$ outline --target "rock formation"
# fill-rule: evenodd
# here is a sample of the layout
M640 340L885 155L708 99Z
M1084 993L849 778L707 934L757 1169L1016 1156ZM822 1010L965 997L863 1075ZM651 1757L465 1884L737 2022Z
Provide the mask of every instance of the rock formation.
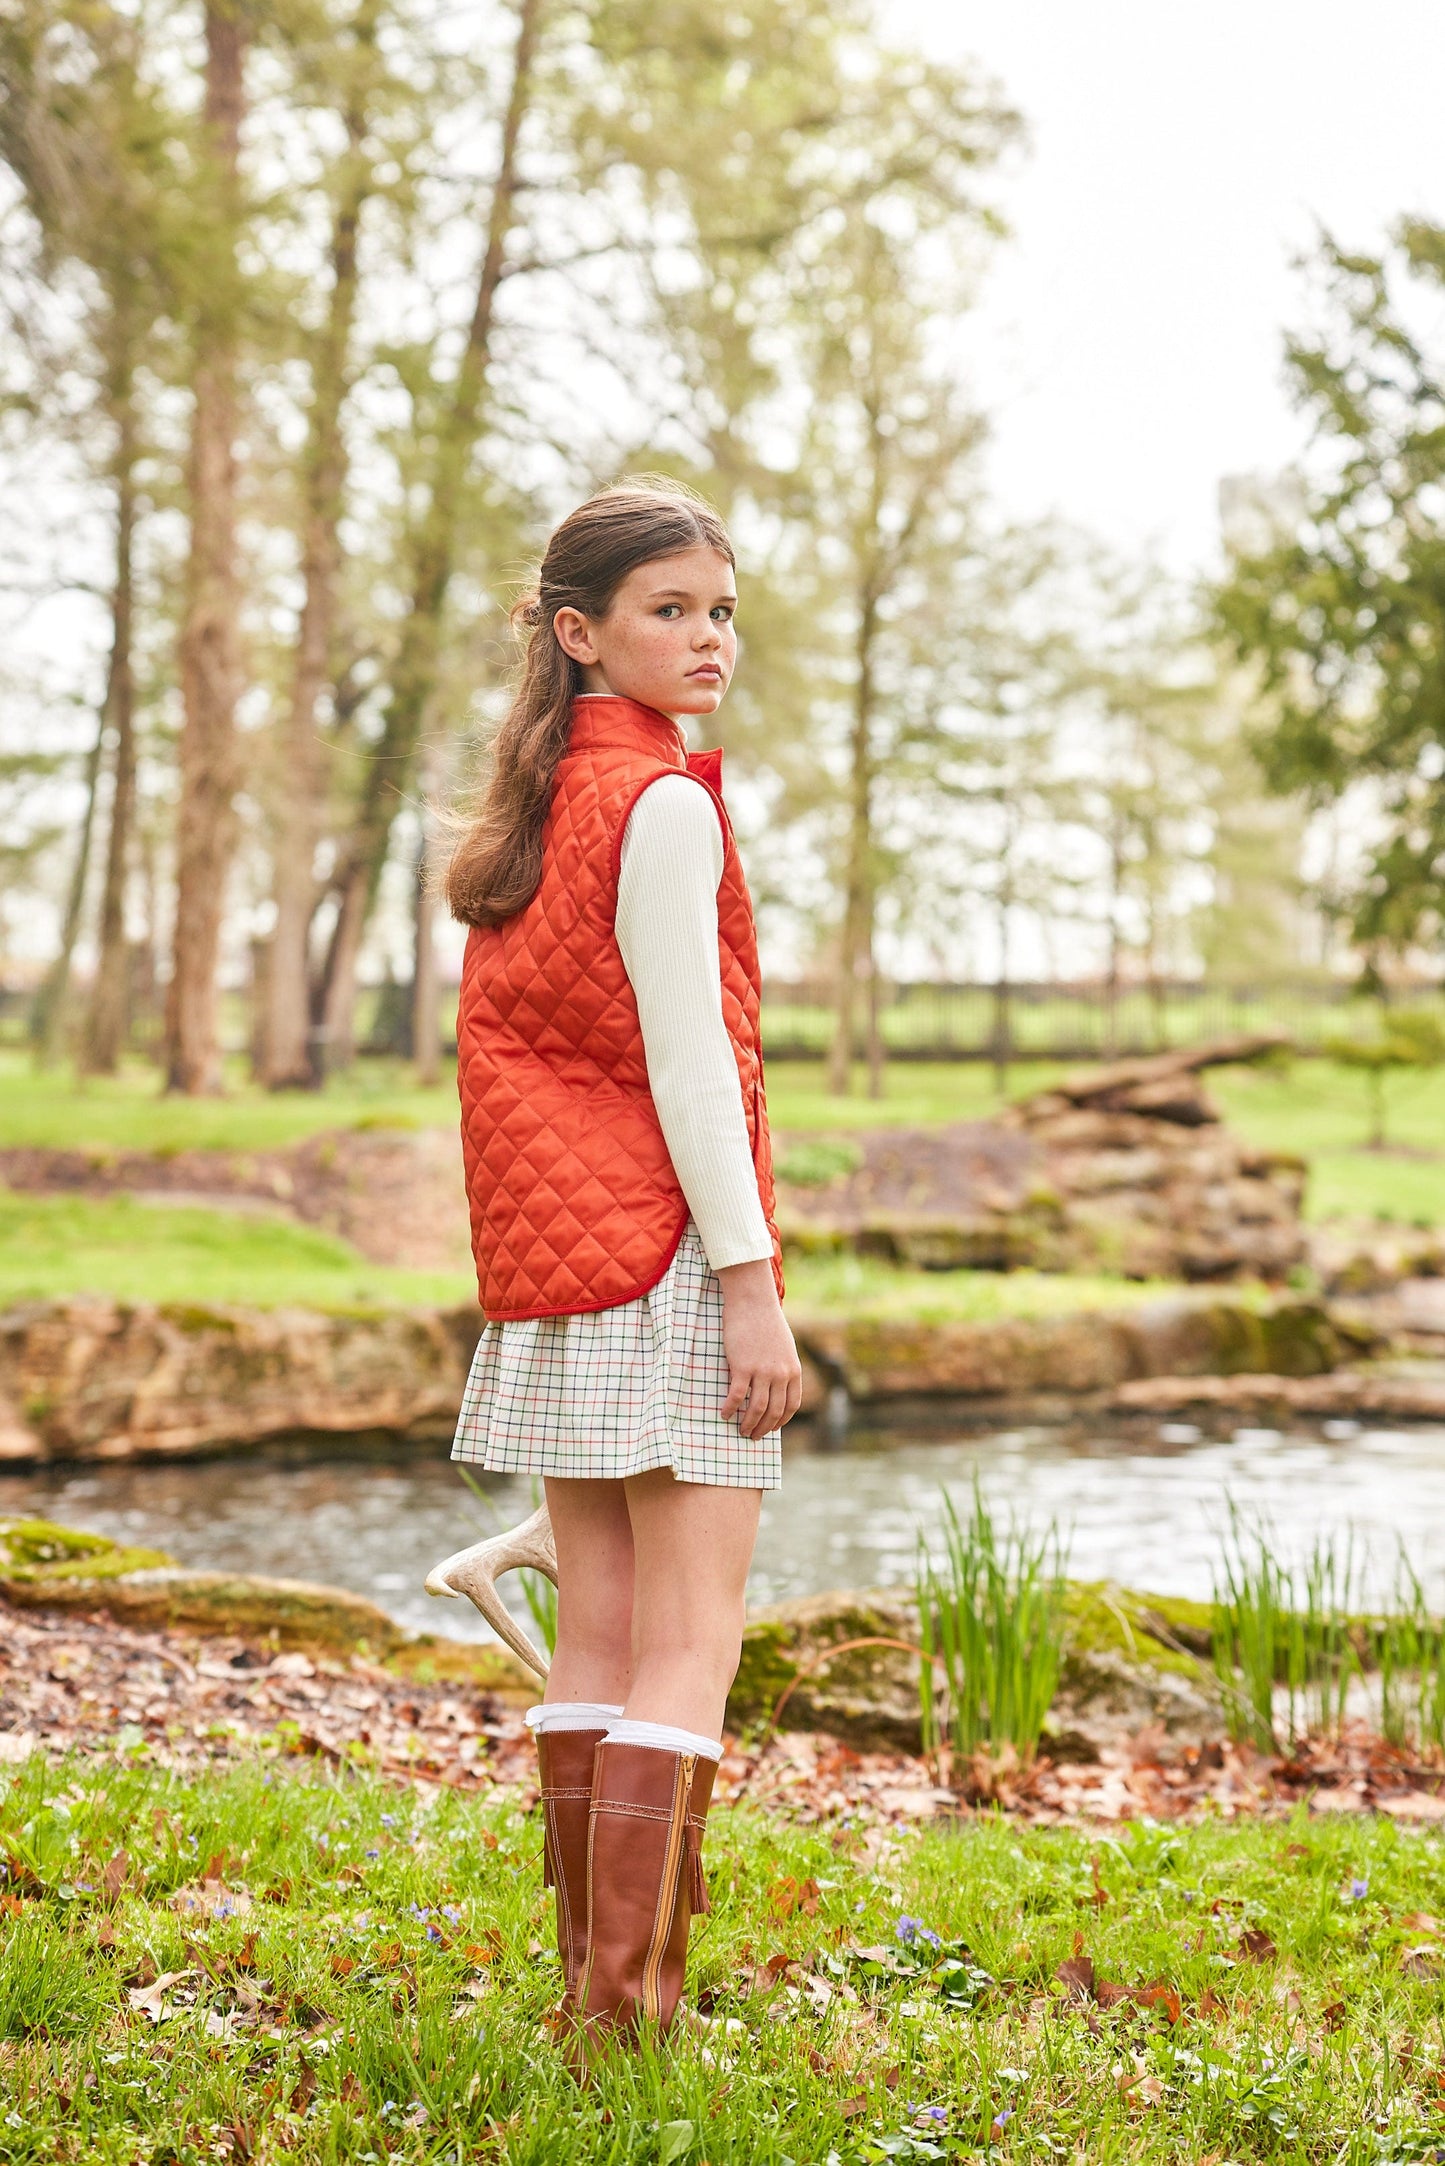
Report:
M1306 1257L1306 1235L1299 1216L1307 1168L1297 1157L1254 1150L1226 1128L1198 1079L1207 1067L1258 1056L1278 1041L1234 1038L1194 1049L1084 1071L992 1119L928 1131L881 1130L852 1139L856 1164L816 1183L782 1182L784 1239L800 1251L847 1247L928 1268L1095 1270L1196 1281L1249 1277L1278 1281Z

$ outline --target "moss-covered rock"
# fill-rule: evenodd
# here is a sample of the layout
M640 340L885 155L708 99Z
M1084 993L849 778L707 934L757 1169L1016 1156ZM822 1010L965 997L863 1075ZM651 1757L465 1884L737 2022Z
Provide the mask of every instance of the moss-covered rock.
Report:
M18 1607L54 1611L103 1611L128 1626L246 1639L279 1649L366 1657L421 1683L451 1679L505 1695L535 1697L536 1682L506 1649L493 1644L474 1645L406 1631L368 1599L339 1589L286 1579L186 1569L162 1553L116 1543L104 1536L39 1520L0 1520L0 1598Z
M918 1750L921 1739L917 1610L904 1589L863 1592L821 1594L758 1611L747 1622L740 1668L729 1701L729 1722L747 1729L776 1719L781 1728L824 1729L857 1745ZM1050 1730L1056 1754L1089 1757L1118 1736L1156 1723L1172 1734L1203 1739L1219 1735L1223 1727L1219 1696L1209 1664L1211 1613L1209 1604L1139 1592L1107 1583L1073 1583L1067 1588L1064 1656Z
M895 1317L798 1315L793 1322L800 1347L823 1371L837 1374L858 1402L919 1395L1003 1400L1036 1394L1073 1396L1114 1390L1134 1379L1257 1373L1310 1376L1328 1372L1359 1337L1358 1328L1335 1320L1322 1303L1304 1298L1237 1295L1160 1300L1117 1311L1100 1310L947 1324Z
M141 1570L171 1566L174 1560L161 1551L121 1544L103 1535L75 1530L45 1520L0 1520L0 1582L29 1583L65 1579L101 1580Z

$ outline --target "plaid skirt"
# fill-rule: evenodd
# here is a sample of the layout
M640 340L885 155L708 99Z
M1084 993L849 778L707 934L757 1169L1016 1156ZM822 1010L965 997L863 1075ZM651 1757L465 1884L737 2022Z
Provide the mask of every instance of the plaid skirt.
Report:
M658 1285L636 1300L587 1314L488 1323L478 1344L465 1391L451 1457L492 1471L578 1479L620 1479L663 1467L687 1483L774 1490L782 1482L779 1433L749 1440L720 1411L730 1384L723 1342L722 1290L690 1220L675 1257Z

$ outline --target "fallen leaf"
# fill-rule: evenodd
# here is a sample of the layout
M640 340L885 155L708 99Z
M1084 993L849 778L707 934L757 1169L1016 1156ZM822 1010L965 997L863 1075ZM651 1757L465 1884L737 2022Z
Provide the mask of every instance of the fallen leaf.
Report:
M1325 2005L1321 2010L1321 2020L1327 2030L1334 2032L1341 2028L1346 2019L1347 2013L1346 2002L1336 2001Z
M367 2096L354 2073L348 2070L339 2087L339 2097L348 2104L363 2106L367 2104Z
M1182 2014L1181 1996L1176 1989L1165 1981L1153 1981L1135 1991L1133 1998L1140 2008L1156 2010L1163 2013L1171 2025L1179 2022Z
M1083 2001L1093 1997L1095 1985L1095 1969L1092 1957L1077 1955L1062 1962L1055 1973L1055 1979L1064 1986L1071 2000Z
M150 1984L128 1988L127 1998L132 2008L147 2015L153 2023L159 2023L172 2011L165 2007L164 1995L171 1988L196 1974L193 1969L162 1973Z
M786 1920L799 1913L808 1916L816 1916L819 1905L819 1890L816 1880L810 1878L800 1883L794 1876L787 1876L773 1884L768 1893L768 1904L773 1915L781 1921Z
M868 2100L866 2092L860 2091L850 2097L840 2102L837 2110L842 2118L849 2119L866 2112L868 2108Z
M1423 1933L1434 1936L1445 1936L1445 1929L1434 1916L1418 1911L1406 1914L1399 1922L1403 1930L1413 1933Z
M1249 1960L1262 1963L1275 1960L1279 1952L1277 1946L1269 1934L1260 1928L1247 1928L1241 1934L1238 1946L1240 1954Z
M350 1975L356 1968L356 1959L352 1956L343 1954L332 1956L330 1963L330 1970L332 1975L339 1978L344 1978Z
M115 1854L104 1867L101 1876L101 1887L105 1900L112 1904L117 1901L125 1886L129 1875L129 1860L127 1852L123 1849Z

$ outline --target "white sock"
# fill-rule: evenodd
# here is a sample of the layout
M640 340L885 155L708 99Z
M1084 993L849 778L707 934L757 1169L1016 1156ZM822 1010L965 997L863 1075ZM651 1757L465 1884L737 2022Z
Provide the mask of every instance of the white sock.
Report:
M608 1703L573 1702L541 1703L528 1710L525 1717L526 1725L539 1735L550 1732L604 1729L623 1712L622 1706Z
M721 1740L712 1740L679 1727L625 1718L608 1722L607 1741L695 1755L716 1761L720 1759L722 1749Z

